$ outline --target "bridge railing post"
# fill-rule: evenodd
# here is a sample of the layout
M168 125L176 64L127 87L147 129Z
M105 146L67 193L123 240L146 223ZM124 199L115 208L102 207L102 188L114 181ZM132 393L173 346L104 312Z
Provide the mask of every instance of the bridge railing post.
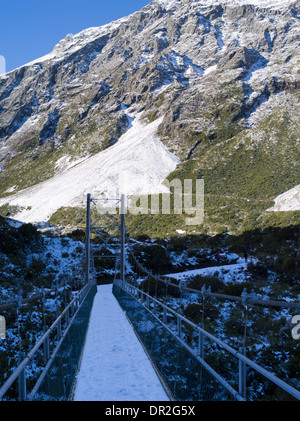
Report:
M163 323L166 324L167 322L167 312L165 307L163 307Z
M26 399L26 366L25 366L20 373L18 377L18 379L19 385L18 383L19 389L19 401L25 401ZM19 364L21 363L24 358L25 355L24 352L20 351L19 354Z
M182 322L181 318L178 315L177 318L177 333L179 338L181 338Z
M46 365L49 359L50 351L49 340L49 336L48 334L43 343L44 358L44 362ZM47 330L47 326L44 326L44 334Z
M65 317L66 315L66 323L68 326L70 318L69 307L66 309Z
M245 399L246 399L246 364L243 360L242 362L239 358L239 392L241 396ZM239 350L241 354L246 355L246 348L244 347L240 347Z
M121 213L120 217L121 221L121 225L120 230L121 230L120 235L121 233L121 246L120 267L120 275L122 283L125 282L125 245L126 239L125 218L125 195L121 193L121 199L120 203L121 207Z
M85 271L86 284L88 284L90 276L90 235L91 217L90 213L91 205L91 195L87 193L87 201L86 220L86 259L85 266L86 264Z
M203 331L199 331L198 342L198 354L200 358L204 359L204 336L202 332ZM203 329L204 324L202 323L200 323L200 328Z
M61 323L61 319L60 319L57 324L57 340L59 341L61 338L62 334Z

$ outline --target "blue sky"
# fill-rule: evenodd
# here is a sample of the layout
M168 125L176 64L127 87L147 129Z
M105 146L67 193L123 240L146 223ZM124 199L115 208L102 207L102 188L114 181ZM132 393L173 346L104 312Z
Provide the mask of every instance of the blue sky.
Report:
M69 33L75 34L86 28L103 25L112 21L128 15L140 9L152 0L30 0L14 0L12 1L2 1L0 9L0 56L4 56L6 64L6 71L9 71L40 57L50 52L57 43Z

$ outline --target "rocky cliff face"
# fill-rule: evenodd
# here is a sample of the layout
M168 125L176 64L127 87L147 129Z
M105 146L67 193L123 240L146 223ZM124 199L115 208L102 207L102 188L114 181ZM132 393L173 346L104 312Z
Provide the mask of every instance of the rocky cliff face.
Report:
M127 109L145 125L159 120L156 137L181 161L170 176L187 178L204 177L208 196L213 194L266 202L264 209L270 206L270 199L300 183L299 117L300 33L299 27L300 1L230 1L196 0L174 1L156 0L132 15L102 27L88 29L76 35L68 35L46 56L0 77L0 163L2 167L0 193L2 197L0 204L12 202L19 191L68 172L71 166L88 159L115 145L130 127L130 118Z

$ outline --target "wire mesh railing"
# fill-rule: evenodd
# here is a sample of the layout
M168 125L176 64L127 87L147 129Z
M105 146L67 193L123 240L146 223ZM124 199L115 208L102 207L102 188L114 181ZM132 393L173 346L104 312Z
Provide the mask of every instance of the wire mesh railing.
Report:
M75 296L59 316L45 332L41 338L27 355L20 354L20 362L18 366L0 389L0 399L6 400L5 396L8 390L18 382L18 400L71 400L73 391L75 377L78 367L85 339L92 303L97 290L94 280L84 286ZM40 376L29 392L27 389L27 375L31 364L37 362L43 366Z
M140 302L127 290L123 289L120 283L116 282L113 287L113 291L121 306L125 311L135 330L154 364L157 369L165 387L174 400L179 401L185 401L244 400L239 394L216 373L212 374L213 370L200 358L196 356L194 352L186 346L182 340L176 335ZM143 296L146 300L147 295Z
M245 356L245 349L241 348L237 351L199 326L190 321L183 316L148 294L127 283L115 280L113 290L114 294L130 320L136 332L161 375L175 400L247 400L247 374L250 370L263 378L265 383L272 383L286 394L287 400L300 399L300 392L254 362ZM192 338L198 342L196 348L187 343L187 338Z

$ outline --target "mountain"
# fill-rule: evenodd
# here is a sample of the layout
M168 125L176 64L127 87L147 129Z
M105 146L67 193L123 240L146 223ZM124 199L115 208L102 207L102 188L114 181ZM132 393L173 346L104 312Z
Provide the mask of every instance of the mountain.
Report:
M241 231L271 224L299 223L299 199L287 213L272 212L275 198L299 185L300 137L299 77L300 71L299 48L299 33L300 1L192 0L155 0L137 12L105 26L87 29L75 35L69 34L55 46L51 53L0 77L0 163L2 167L0 193L0 205L3 213L28 222L48 221L70 209L82 206L86 193L110 195L117 191L119 180L127 180L128 194L163 192L163 179L204 178L206 218L202 227L195 227L212 233ZM173 232L183 221L175 217Z

